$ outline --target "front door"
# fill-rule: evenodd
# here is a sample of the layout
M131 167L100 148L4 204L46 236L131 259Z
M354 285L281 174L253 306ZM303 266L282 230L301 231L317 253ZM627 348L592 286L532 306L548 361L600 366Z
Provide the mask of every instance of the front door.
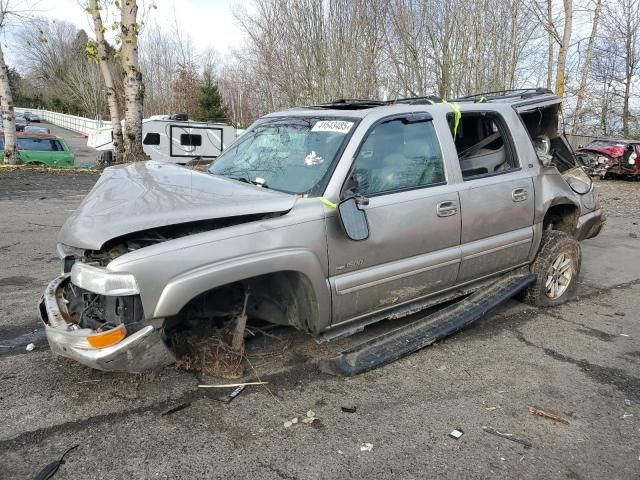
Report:
M368 197L369 204L363 207L366 213L370 232L369 238L359 242L349 240L341 229L337 216L331 216L327 222L330 282L333 296L334 324L353 319L390 308L450 287L456 282L460 258L459 242L461 225L459 199L456 186L448 185L443 158L430 116L425 115L386 118L374 125L365 138L354 160L353 172L342 195L343 199L355 193Z

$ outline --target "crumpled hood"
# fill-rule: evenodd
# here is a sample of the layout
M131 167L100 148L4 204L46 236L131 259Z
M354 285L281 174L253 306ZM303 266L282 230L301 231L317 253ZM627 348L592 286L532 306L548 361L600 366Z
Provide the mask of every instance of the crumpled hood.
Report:
M58 235L58 242L74 247L97 250L108 240L127 234L153 228L196 221L265 213L276 213L289 211L296 202L296 196L266 189L166 163L151 161L107 168L75 212L67 219Z
M627 147L613 145L606 147L589 147L589 146L578 149L577 152L589 152L603 155L608 156L612 158L616 158L620 157L624 154L627 149Z

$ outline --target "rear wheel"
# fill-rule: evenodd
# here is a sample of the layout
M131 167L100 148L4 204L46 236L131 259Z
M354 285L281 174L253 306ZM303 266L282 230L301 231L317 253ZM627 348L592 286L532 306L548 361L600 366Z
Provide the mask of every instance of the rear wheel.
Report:
M536 275L536 281L526 290L522 296L523 301L532 305L544 307L562 304L572 298L575 293L581 264L581 250L579 242L570 235L564 232L553 230L549 230L544 232L537 256L531 267L531 271Z

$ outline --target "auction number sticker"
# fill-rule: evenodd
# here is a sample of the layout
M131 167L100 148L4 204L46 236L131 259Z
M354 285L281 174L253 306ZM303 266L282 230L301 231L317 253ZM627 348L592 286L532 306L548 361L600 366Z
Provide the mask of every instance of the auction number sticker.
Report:
M335 120L330 120L326 121L319 121L312 127L311 132L333 132L345 134L349 132L354 123L354 122Z

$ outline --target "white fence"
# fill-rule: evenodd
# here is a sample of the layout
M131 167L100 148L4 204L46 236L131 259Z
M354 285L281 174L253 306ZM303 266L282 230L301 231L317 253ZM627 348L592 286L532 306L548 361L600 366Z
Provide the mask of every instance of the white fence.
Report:
M16 113L22 113L25 111L29 111L35 114L38 114L42 120L72 131L87 135L96 129L108 126L108 122L70 115L60 113L46 110L23 108L15 108Z

